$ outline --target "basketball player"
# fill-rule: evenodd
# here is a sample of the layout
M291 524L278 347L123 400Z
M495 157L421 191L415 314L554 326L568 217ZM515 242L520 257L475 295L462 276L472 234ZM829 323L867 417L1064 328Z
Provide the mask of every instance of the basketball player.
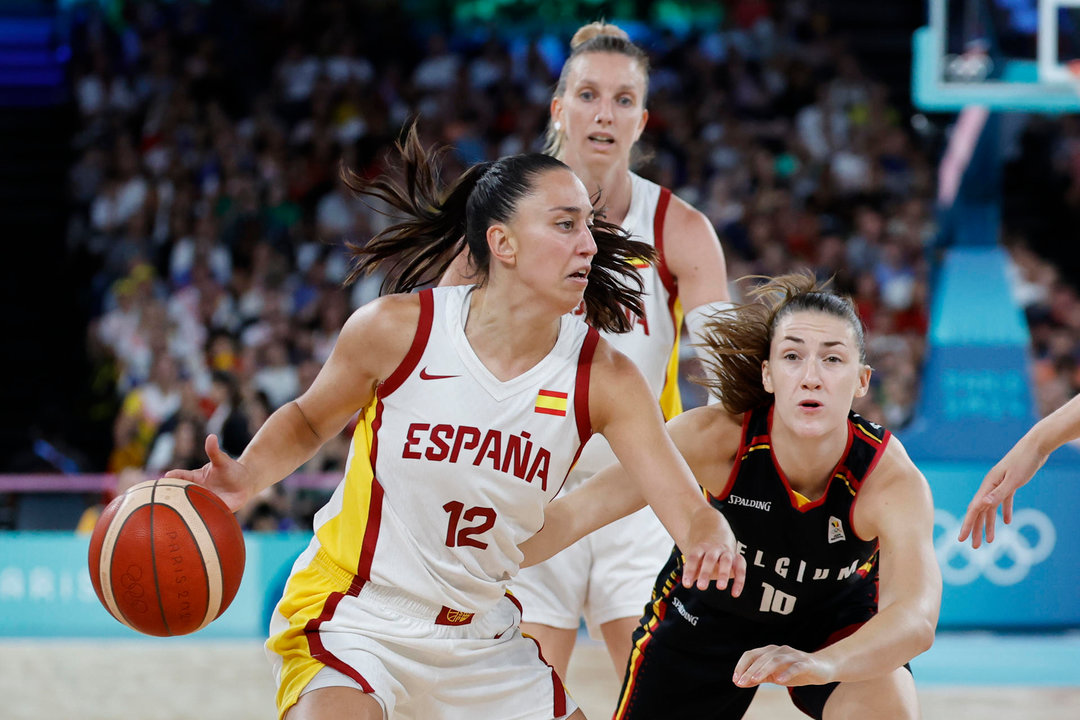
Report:
M968 507L958 538L963 543L970 533L972 546L979 548L985 531L986 543L994 540L996 509L1001 504L1005 524L1011 523L1015 492L1030 480L1052 453L1066 443L1080 438L1080 395L1077 395L1034 425L987 474Z
M546 152L566 162L605 208L605 218L656 249L658 260L650 265L637 258L645 285L643 317L635 318L630 332L604 337L639 366L668 420L682 411L678 380L679 332L684 320L694 341L709 313L729 305L725 261L716 233L705 216L665 189L631 172L631 153L647 122L648 57L620 28L611 24L592 23L577 30L551 102ZM672 541L652 511L647 508L594 533L542 565L522 571L512 589L523 605L523 630L538 639L548 661L564 678L583 615L592 636L603 637L617 673L621 673L629 656L631 635L646 603L657 571L666 559ZM604 437L595 436L586 446L566 485L567 492L589 476L616 461ZM469 273L464 267L442 283L468 282Z
M738 593L744 567L723 516L707 505L668 435L638 368L599 337L596 329L627 329L627 313L641 310L631 258L650 256L650 250L612 225L593 219L589 194L565 164L544 154L522 155L473 166L445 194L413 128L402 147L405 185L348 175L353 190L388 201L402 220L356 251L358 261L350 279L387 263L393 269L389 289L407 291L440 277L465 244L482 269L478 284L383 296L357 310L347 321L327 362L309 390L271 415L236 462L221 452L213 435L205 443L211 462L198 471L176 474L214 488L234 509L293 471L362 409L343 481L315 519L315 538L296 563L275 612L267 645L277 677L279 713L290 720L355 718L528 719L583 718L533 641L519 633L520 607L506 589L524 556L517 546L542 527L545 510L592 431L603 433L688 555L687 581L705 585L712 579ZM584 300L588 324L569 313Z
M690 410L669 423L670 433L712 501L730 522L747 563L745 591L737 598L680 584L684 567L678 546L657 580L653 599L633 637L634 644L615 718L741 718L762 682L788 686L795 705L814 718L917 718L919 711L913 679L905 664L933 643L943 585L932 545L933 507L929 487L896 438L851 411L853 398L866 394L872 369L866 364L862 326L850 301L822 289L810 274L778 277L752 294L763 301L720 313L707 327L712 370L708 384L719 393L723 403ZM614 465L551 506L544 530L522 547L530 559L543 558L548 538L562 543L584 531L576 523L608 512L608 520L642 505L626 492L623 471Z

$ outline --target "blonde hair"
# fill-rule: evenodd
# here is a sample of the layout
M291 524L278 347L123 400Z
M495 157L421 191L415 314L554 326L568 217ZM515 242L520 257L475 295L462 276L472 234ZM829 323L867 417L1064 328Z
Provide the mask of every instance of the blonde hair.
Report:
M762 363L769 358L773 337L779 322L788 315L800 311L819 312L846 320L852 328L861 362L866 363L864 328L851 299L829 290L831 280L820 282L809 270L768 279L756 276L739 280L763 279L768 281L749 292L752 302L722 311L711 317L705 326L702 345L708 350L710 359L705 362L705 376L693 379L717 395L728 412L738 415L770 402L771 396L762 385Z
M577 57L586 53L603 52L623 55L637 61L643 75L645 86L645 94L642 98L643 105L648 91L649 65L648 56L642 48L632 42L627 32L616 25L599 20L580 27L573 36L570 42L571 51L562 68L553 96L560 97L565 93L570 66ZM563 136L561 130L555 128L554 120L550 119L546 130L544 152L557 158L562 158L563 148Z

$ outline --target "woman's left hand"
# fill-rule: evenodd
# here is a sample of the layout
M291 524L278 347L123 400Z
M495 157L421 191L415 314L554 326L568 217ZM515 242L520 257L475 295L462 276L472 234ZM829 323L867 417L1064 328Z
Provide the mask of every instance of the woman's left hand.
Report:
M763 683L772 683L785 686L794 686L824 684L832 681L833 669L830 664L814 654L784 646L769 645L744 652L735 669L732 680L735 685L746 688L755 687Z
M723 514L711 506L705 506L696 510L691 518L687 534L687 539L680 547L684 557L682 580L684 587L696 587L701 590L707 589L714 580L718 589L724 589L730 581L732 596L740 596L745 581L746 565L745 559L738 551L735 537Z

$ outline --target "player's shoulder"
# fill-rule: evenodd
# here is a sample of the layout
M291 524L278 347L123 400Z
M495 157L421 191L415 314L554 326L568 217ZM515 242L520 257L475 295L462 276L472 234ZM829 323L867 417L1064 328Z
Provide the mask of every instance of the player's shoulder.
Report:
M615 347L610 341L600 334L593 353L592 370L594 377L598 374L609 375L614 379L627 375L639 374L640 370L635 362L627 355Z
M706 215L672 191L665 221L665 230L669 232L675 230L702 230L707 229L713 232L713 227Z
M874 471L883 474L892 474L897 473L902 474L919 473L918 469L910 457L900 439L889 432L887 442L880 459Z
M922 473L912 460L899 438L890 434L880 458L865 479L865 487L874 492L884 492L895 491L906 492L915 491L922 492L924 488L928 488L928 484Z
M691 468L700 485L712 493L720 492L740 447L742 430L741 416L733 415L717 404L693 408L671 419L667 425L669 433L680 452Z
M404 357L412 342L419 324L422 306L420 296L414 293L400 293L383 296L369 302L356 309L347 320L341 331L338 342L348 350L383 357L389 360Z
M396 293L379 297L357 308L346 322L346 328L353 326L385 331L393 331L404 326L415 328L419 320L422 305L420 295L415 293Z
M669 432L674 437L696 440L714 447L724 454L735 454L741 441L742 427L742 415L733 415L720 404L697 406L682 413L668 421Z

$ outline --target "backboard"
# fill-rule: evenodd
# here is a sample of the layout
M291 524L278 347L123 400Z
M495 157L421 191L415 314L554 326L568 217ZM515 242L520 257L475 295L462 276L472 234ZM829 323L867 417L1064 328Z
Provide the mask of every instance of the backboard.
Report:
M980 105L992 110L1052 113L1080 112L1080 0L930 0L928 25L916 31L913 38L912 96L916 107L929 112L956 112L967 106Z

